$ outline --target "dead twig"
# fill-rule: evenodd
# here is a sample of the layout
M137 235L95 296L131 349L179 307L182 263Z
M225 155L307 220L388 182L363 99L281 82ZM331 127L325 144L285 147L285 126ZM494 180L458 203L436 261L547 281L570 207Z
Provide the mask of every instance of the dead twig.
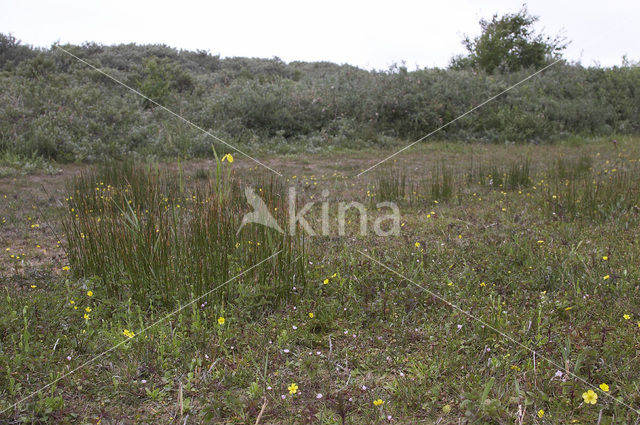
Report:
M267 405L267 400L265 396L265 398L260 411L258 415L256 420L255 425L258 425L265 410Z

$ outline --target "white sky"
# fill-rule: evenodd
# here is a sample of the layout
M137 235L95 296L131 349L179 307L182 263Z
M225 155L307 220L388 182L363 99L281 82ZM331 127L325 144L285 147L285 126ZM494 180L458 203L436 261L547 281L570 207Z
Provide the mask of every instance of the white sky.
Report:
M465 33L474 36L479 33L478 19L518 11L523 2L500 0L474 1L470 0L409 1L403 0L373 1L324 0L320 2L305 2L301 0L222 1L108 0L0 0L0 32L12 34L26 44L49 47L55 41L78 44L87 41L109 44L126 43L161 43L190 50L203 49L222 56L279 57L286 61L298 60L311 61L326 60L338 63L348 63L366 68L386 69L390 64L404 60L409 68L438 66L445 67L453 55L465 52L460 42ZM624 53L632 60L640 60L640 4L636 1L597 1L529 0L529 13L540 16L538 28L553 36L562 30L571 43L564 57L589 65L599 64L605 66L620 64Z

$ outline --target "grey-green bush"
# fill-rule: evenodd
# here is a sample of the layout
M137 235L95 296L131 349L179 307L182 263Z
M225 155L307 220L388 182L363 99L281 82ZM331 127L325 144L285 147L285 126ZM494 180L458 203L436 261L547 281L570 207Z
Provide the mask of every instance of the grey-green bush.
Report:
M367 71L352 66L327 63L284 62L279 59L220 58L205 52L180 51L163 45L131 45L105 46L87 44L63 47L228 142L255 152L312 151L336 147L354 149L407 143L430 132L529 75L533 69L493 75L471 70L424 69L412 71L395 66L385 71ZM10 40L1 44L0 58L14 58L0 63L0 152L10 152L30 158L33 154L59 161L88 161L126 157L133 153L153 157L194 157L210 155L212 139L54 47L48 50L33 49ZM546 143L572 135L597 136L640 132L640 67L633 63L611 68L586 67L561 62L438 133L437 138L455 141L496 143L517 142Z

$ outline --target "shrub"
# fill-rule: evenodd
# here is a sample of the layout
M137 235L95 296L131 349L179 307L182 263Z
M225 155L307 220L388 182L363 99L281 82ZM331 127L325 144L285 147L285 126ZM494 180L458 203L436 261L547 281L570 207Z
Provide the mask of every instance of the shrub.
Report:
M388 145L396 139L417 140L531 74L534 69L491 75L481 71L429 69L410 71L396 65L385 71L367 71L348 65L294 62L287 64L278 59L221 58L206 53L179 51L163 45L130 45L108 46L86 44L63 47L193 122L241 148L274 152L309 151L334 147L357 148ZM0 95L0 150L27 156L35 154L60 161L92 161L135 154L157 157L210 156L210 138L143 100L113 81L54 48L47 51L32 50L4 36L4 53L20 48L28 49L4 63L0 79L3 89ZM558 64L439 132L438 139L482 143L526 142L543 143L574 135L585 136L638 133L640 122L636 105L640 104L640 67L632 62L620 68L585 68L579 65Z

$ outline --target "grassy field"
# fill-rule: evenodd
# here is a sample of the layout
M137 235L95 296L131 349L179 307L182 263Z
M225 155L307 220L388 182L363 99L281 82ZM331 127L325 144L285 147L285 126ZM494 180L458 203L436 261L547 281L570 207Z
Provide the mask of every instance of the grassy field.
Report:
M234 162L206 160L175 163L115 163L94 166L34 164L26 171L7 157L0 185L0 423L188 423L283 424L637 423L640 418L640 230L640 138L625 137L614 143L607 139L545 145L512 146L428 143L406 152L360 177L356 175L390 153L376 152L265 157L260 160L285 175L280 177L236 154ZM360 202L369 208L369 230L382 211L378 202L395 202L401 211L399 236L360 235L356 210L347 211L344 236L336 228L339 202ZM287 234L253 224L237 230L248 207L243 190L251 185ZM317 234L291 233L286 224L291 215L286 202L289 187L295 187L299 203L318 201L305 217ZM329 219L328 235L321 235L323 216Z

